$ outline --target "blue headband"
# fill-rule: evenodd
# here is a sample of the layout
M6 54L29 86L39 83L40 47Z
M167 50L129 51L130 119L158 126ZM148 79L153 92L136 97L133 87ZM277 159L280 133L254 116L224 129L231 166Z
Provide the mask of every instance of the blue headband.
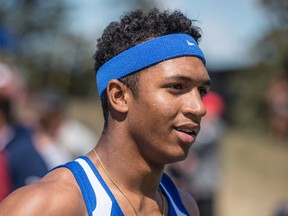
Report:
M98 94L101 96L105 90L110 80L115 79L119 79L125 76L145 68L152 65L172 58L184 56L193 56L197 57L201 59L204 65L206 64L205 58L202 52L198 46L194 38L189 35L185 34L171 34L169 35L161 36L144 42L124 51L111 59L103 65L100 68L97 72L97 78Z

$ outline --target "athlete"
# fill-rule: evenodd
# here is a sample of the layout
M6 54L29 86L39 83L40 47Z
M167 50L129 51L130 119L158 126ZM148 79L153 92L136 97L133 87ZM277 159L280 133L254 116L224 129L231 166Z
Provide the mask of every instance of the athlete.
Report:
M104 116L104 125L103 132L96 146L86 155L54 169L37 183L24 187L10 195L0 206L0 215L19 215L23 216L54 215L82 216L91 215L144 215L155 216L159 215L182 216L187 215L198 216L199 212L194 200L190 195L175 186L168 176L164 173L165 165L185 159L200 129L200 122L206 111L202 100L209 90L210 84L210 78L205 67L205 58L197 43L201 36L198 28L192 25L192 21L185 16L179 11L162 11L154 9L147 13L137 10L125 14L119 22L112 22L104 31L103 35L98 41L97 49L94 56L98 93L101 99Z

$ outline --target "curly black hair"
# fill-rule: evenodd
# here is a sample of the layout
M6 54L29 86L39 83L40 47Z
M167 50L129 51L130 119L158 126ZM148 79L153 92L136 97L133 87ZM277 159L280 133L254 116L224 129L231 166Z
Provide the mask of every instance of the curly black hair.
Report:
M115 56L124 51L140 43L156 37L177 33L181 33L190 35L198 42L201 37L200 28L192 24L196 21L190 19L181 12L177 10L173 11L165 10L162 13L159 9L155 8L146 13L140 10L136 10L125 14L124 15L119 22L111 22L104 31L102 37L97 40L97 49L94 55L96 73L99 68L104 64ZM137 95L139 73L134 73L118 79L125 84L129 88L130 88L133 94ZM101 99L105 123L104 128L107 126L108 110L108 101L106 92L104 92Z

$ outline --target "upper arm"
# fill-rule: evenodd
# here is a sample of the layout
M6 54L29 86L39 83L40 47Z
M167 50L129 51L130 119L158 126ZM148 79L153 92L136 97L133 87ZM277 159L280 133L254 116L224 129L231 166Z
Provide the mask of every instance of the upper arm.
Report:
M40 190L37 189L33 186L29 185L19 189L10 194L7 198L2 201L0 205L0 215L9 215L13 216L20 215L26 216L31 215L29 216L38 215L44 215L42 214L41 214L45 208L45 204L44 200L46 199L45 194L45 193Z
M57 180L55 181L48 177L48 181L46 180L23 187L17 190L12 193L5 199L0 203L0 216L4 215L15 216L46 216L51 215L55 216L59 215L64 216L66 215L73 216L87 215L85 205L82 198L81 193L78 188L73 184L68 181L61 181ZM60 177L56 175L56 177L61 178Z
M188 192L184 191L183 190L178 188L179 194L183 203L187 210L189 214L189 215L194 216L200 216L199 210L195 200L194 199Z

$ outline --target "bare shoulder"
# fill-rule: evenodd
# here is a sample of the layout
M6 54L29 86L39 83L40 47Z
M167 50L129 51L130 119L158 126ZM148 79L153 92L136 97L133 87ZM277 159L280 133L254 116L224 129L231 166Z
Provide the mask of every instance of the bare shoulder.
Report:
M59 168L51 172L46 176L38 182L21 188L15 191L8 196L5 200L0 203L0 216L4 215L17 216L25 216L44 215L42 216L51 215L55 216L60 215L72 215L87 215L84 202L82 198L81 193L73 176L71 172L67 169L63 168Z
M200 216L200 215L197 204L196 203L194 199L189 193L185 191L180 188L178 188L179 194L183 203L191 216Z

